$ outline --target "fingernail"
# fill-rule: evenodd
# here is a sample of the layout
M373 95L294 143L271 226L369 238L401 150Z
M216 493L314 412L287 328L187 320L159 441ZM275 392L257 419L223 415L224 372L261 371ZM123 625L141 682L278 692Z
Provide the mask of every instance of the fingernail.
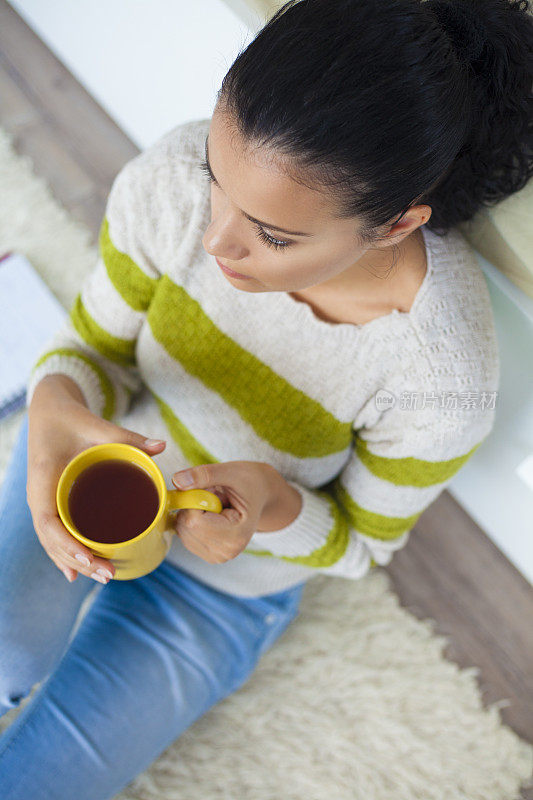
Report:
M102 584L107 584L108 580L101 575L97 574L97 572L91 573L91 577L99 582L104 583Z
M110 579L113 577L111 572L109 570L102 568L96 569L96 573L106 578Z
M192 473L188 470L183 471L174 476L174 481L176 485L181 486L188 486L194 484L194 479Z
M71 582L75 579L74 578L70 576L66 569L62 569L63 572L66 578L69 582Z
M145 442L146 446L156 446L166 443L162 440L147 439Z
M76 559L86 566L90 566L90 562L88 558L85 556L78 553L75 556Z

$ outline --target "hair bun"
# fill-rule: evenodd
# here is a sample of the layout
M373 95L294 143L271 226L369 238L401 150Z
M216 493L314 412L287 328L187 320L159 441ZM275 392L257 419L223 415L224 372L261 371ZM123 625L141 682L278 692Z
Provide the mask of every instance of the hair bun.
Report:
M483 20L480 15L479 6L474 5L470 0L428 0L425 4L435 15L440 25L450 40L455 51L461 60L471 63L477 60L480 56L488 36Z

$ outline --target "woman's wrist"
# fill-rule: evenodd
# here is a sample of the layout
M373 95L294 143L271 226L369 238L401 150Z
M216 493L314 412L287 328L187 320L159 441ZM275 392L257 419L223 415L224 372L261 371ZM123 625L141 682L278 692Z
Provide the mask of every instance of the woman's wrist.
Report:
M300 513L303 503L303 499L299 491L288 483L282 475L271 465L265 464L269 469L267 470L269 491L268 498L259 521L258 532L273 532L283 529L292 523Z
M59 373L52 373L43 377L36 385L33 394L32 401L36 397L52 395L54 399L61 396L65 396L87 407L87 404L84 396L76 382L67 376Z

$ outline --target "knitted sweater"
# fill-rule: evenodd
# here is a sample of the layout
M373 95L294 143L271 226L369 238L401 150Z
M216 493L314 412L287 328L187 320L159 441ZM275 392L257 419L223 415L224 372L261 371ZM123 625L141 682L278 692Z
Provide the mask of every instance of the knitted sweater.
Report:
M200 167L210 119L180 124L126 164L115 178L102 222L97 263L84 282L63 328L48 342L34 366L27 385L27 406L37 382L50 373L64 373L77 383L92 413L148 436L167 440L166 450L154 457L170 489L174 472L191 465L236 460L270 462L302 496L302 510L290 525L278 531L254 533L245 551L226 563L212 564L187 550L176 535L166 560L220 590L245 597L278 592L320 573L358 580L373 566L389 564L394 552L406 544L412 526L489 434L494 422L499 376L499 358L489 293L475 255L456 228L442 238L422 226L428 269L409 312L397 310L363 324L333 323L317 318L310 306L283 292L246 293L232 286L200 242L210 220L210 185Z

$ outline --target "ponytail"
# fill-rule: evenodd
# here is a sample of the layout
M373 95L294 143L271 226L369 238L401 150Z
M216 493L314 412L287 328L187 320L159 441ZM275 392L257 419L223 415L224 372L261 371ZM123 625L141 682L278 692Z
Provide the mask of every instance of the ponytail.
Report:
M459 152L441 180L421 201L432 207L432 224L446 229L470 218L483 206L492 206L524 187L533 174L533 19L528 15L529 7L527 0L425 0L422 7L436 17L457 56L464 66L465 86L470 98L469 131Z

